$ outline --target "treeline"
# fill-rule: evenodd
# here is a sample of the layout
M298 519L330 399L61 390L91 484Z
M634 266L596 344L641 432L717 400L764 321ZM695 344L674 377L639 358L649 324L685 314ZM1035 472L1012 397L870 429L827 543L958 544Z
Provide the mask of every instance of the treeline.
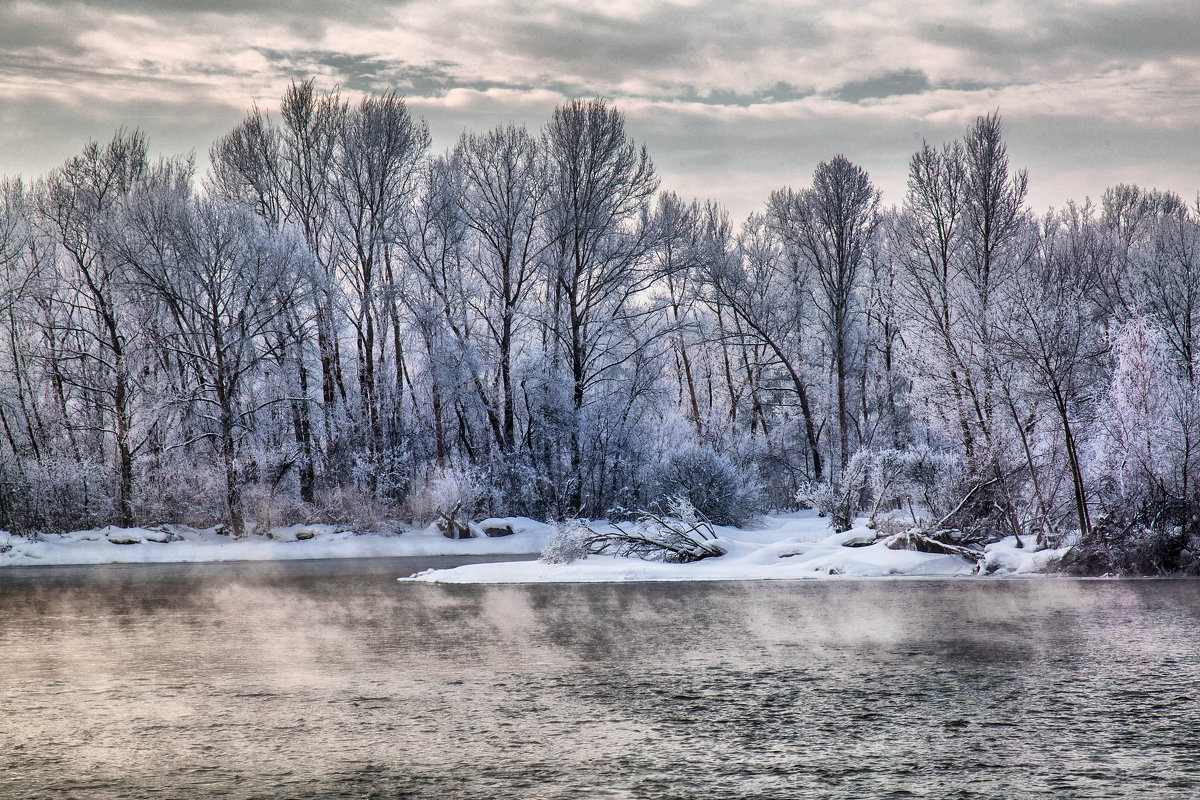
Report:
M6 179L0 204L3 340L0 344L0 527L28 532L165 522L224 523L237 535L296 520L359 521L496 513L554 517L619 515L682 494L717 522L740 522L761 509L817 505L839 529L865 511L881 526L912 524L945 541L976 544L1019 533L1046 543L1077 535L1089 570L1175 571L1196 568L1200 412L1195 371L1200 354L1200 221L1197 207L1172 194L1119 185L1092 202L1038 215L1026 205L1026 174L1010 167L998 115L980 117L960 139L914 153L902 202L888 208L865 171L839 154L816 168L809 186L781 189L739 226L715 201L688 201L661 189L650 155L629 136L622 113L599 99L561 105L539 133L511 125L464 135L448 153L431 153L428 129L394 93L349 100L305 82L289 88L275 117L255 110L210 149L211 172L199 179L189 158L151 159L142 133L121 131L31 183Z

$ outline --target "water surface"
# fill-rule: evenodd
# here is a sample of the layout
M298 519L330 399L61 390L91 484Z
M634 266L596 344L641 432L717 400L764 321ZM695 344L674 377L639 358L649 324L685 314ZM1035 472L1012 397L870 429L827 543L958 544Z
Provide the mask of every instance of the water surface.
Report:
M400 583L394 577L448 560L381 559L356 561L6 569L0 572L0 795L13 798L122 797L702 798L1027 797L1194 798L1200 794L1200 581L915 580L469 587Z

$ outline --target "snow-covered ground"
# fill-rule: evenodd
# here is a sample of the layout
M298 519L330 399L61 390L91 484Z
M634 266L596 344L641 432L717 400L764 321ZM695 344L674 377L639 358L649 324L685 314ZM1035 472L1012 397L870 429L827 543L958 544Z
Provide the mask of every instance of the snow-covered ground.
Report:
M716 532L727 554L687 564L666 563L613 556L591 556L569 564L553 564L540 561L471 564L449 569L428 570L405 580L450 583L603 582L638 581L686 581L826 578L832 576L855 577L898 577L963 576L977 574L976 564L960 556L891 549L861 522L848 532L831 535L827 522L812 511L763 517L755 527L744 529L717 527ZM1032 539L1024 548L1017 548L1015 538L1011 537L988 547L983 564L986 575L1026 574L1052 567L1064 551L1032 552Z
M515 533L506 537L448 540L434 527L406 530L398 534L360 533L328 525L302 525L272 529L269 537L255 535L236 540L213 529L200 530L178 526L163 526L151 529L114 527L41 536L35 540L0 532L0 565L67 565L78 564L196 562L414 556L527 554L541 551L551 530L549 526L524 518L509 518L487 522L508 522Z
M551 564L540 561L481 563L421 573L410 580L453 583L584 582L792 579L826 577L964 576L978 573L975 564L959 556L891 549L862 523L846 533L831 535L827 521L811 511L765 516L747 528L716 527L715 531L726 554L685 565L611 556L591 556L570 564ZM30 539L0 532L0 565L68 565L75 564L197 562L374 557L537 554L544 548L552 532L550 525L519 517L484 521L482 527L511 526L512 536L449 540L433 526L389 534L356 532L329 525L307 525L273 528L269 537L256 535L236 540L213 529L200 530L178 526L127 529L112 527ZM994 575L1026 574L1052 570L1064 550L1033 551L1032 540L1019 549L1011 537L988 547L980 571Z

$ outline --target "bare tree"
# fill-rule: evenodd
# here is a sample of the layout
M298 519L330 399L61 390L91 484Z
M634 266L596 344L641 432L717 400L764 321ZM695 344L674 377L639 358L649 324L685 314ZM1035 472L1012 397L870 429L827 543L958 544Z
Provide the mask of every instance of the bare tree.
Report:
M337 262L350 299L346 313L355 334L362 425L369 452L377 458L383 447L379 390L376 378L377 340L381 327L379 318L385 299L381 293L388 248L402 236L398 222L412 201L417 182L418 164L431 142L426 124L412 117L403 99L393 91L379 96L366 96L347 115L343 123L331 193L338 213L334 230Z
M477 244L468 255L468 264L486 289L478 301L481 316L496 347L502 408L502 444L510 453L516 446L516 401L513 377L513 352L518 330L525 313L524 306L538 279L539 259L550 241L542 228L548 207L547 169L538 141L523 128L511 125L482 134L464 134L454 152L453 163L462 176L462 191L457 195L464 219L474 233Z
M118 481L117 502L119 523L133 525L133 461L135 448L132 433L136 388L135 369L130 354L141 332L130 323L120 262L112 256L113 219L122 202L142 179L148 167L145 137L138 131L121 131L105 146L92 141L79 154L51 173L39 191L40 219L68 262L70 282L77 293L75 302L82 316L77 322L90 327L79 331L83 345L77 357L88 372L77 377L86 387L93 400L111 416L110 429L116 444Z
M719 219L721 212L710 205L702 208L697 201L687 204L671 191L660 194L654 215L658 243L654 251L655 270L660 276L659 284L665 295L665 308L670 318L672 346L674 352L680 405L700 436L704 429L696 367L693 363L693 341L699 329L696 307L700 297L701 270L706 251L706 224L728 225L728 221Z
M211 441L224 469L225 497L231 530L236 538L245 535L240 462L241 445L261 408L281 398L254 396L251 383L276 340L271 334L289 312L297 295L297 243L277 236L245 207L225 201L192 197L184 174L167 172L151 188L135 197L125 215L126 237L120 249L133 271L133 278L165 312L168 321L161 344L177 355L186 374L184 400L194 406L193 414L204 423L195 439Z
M554 290L548 328L565 360L572 387L572 403L577 420L571 445L572 472L576 479L575 506L582 504L582 455L578 424L588 393L616 367L636 357L638 344L625 337L632 319L647 312L630 301L653 280L643 263L653 243L653 227L648 222L649 203L659 183L646 148L636 146L625 133L624 115L599 99L587 101L577 100L556 108L543 136L551 171L551 207L548 223L554 244L547 252Z
M468 287L470 273L465 265L468 224L462 209L460 177L451 158L437 157L426 163L419 196L412 215L406 219L407 231L403 243L412 274L396 297L405 305L425 345L436 453L439 466L445 466L450 455L450 442L446 430L447 421L459 416L459 444L474 453L460 383L469 388L467 396L474 394L487 415L497 444L503 442L503 434L499 417L485 390L476 360L474 331L476 320L471 307L472 292Z
M1000 376L995 343L997 316L1002 310L995 299L1016 274L1024 248L1026 173L1011 173L998 115L979 117L962 141L937 149L925 144L910 162L909 187L900 227L910 249L903 261L906 278L905 305L910 317L912 366L925 382L929 398L947 391L954 402L950 425L957 428L968 467L964 491L976 499L966 513L984 518L998 512L1010 533L1019 530L1015 500L1002 459L1009 442L999 432L998 405L1008 410L1018 431L1023 426L1009 387ZM935 414L943 404L932 402Z
M759 366L748 361L750 351L767 366L782 370L800 407L803 438L812 466L811 480L821 477L824 463L821 452L814 408L810 398L804 363L805 343L809 336L811 316L808 263L786 258L780 241L762 215L752 215L743 228L736 257L710 262L707 278L712 305L727 310L732 319L724 327L724 335L740 345L749 380L753 383L753 377Z
M1135 276L1136 296L1141 299L1142 311L1153 316L1164 332L1173 354L1190 380L1200 369L1200 252L1200 219L1177 198L1160 206L1148 223L1149 238L1142 250Z
M323 412L325 435L329 446L337 439L338 424L335 410L339 396L345 396L340 353L340 309L343 303L335 262L333 183L336 178L336 157L348 107L337 90L319 93L313 80L291 84L281 99L279 125L255 107L243 122L215 143L209 152L212 169L209 180L215 194L249 204L275 230L290 225L300 230L314 268L305 270L300 277L309 288L310 312L295 315L290 333L300 391L293 402L294 435L302 453L311 454L314 450L307 354L314 328L321 375L320 408ZM308 502L313 502L316 480L313 458L306 454L300 467L301 496Z
M910 331L910 351L919 357L912 366L952 399L953 424L957 426L963 448L969 460L974 454L976 437L968 407L982 408L972 380L964 347L962 328L966 324L958 290L962 260L963 197L964 169L961 143L953 142L938 150L927 143L911 158L904 210L897 222L898 235L902 241L900 254L903 276L901 298Z
M1070 206L1062 213L1050 216L1037 234L1039 248L1019 263L1019 272L1003 298L1007 313L997 319L997 360L1008 357L1029 374L1034 391L1049 401L1055 413L1072 489L1073 509L1082 536L1091 534L1088 491L1085 481L1081 432L1087 428L1087 402L1096 392L1107 347L1092 300L1097 282L1106 273L1111 251L1106 237L1099 232L1092 206ZM1030 453L1029 461L1036 497L1043 514L1049 514L1048 503ZM1024 426L1018 426L1019 435L1026 437Z
M966 134L963 146L963 237L965 256L962 273L969 288L967 318L970 322L974 339L975 359L983 388L978 422L985 436L990 438L993 408L994 368L990 361L992 355L994 296L1012 274L1013 266L1020 260L1021 232L1026 220L1024 202L1027 191L1027 174L1022 170L1011 174L999 114L980 116Z
M845 469L850 457L850 411L847 390L849 372L854 364L852 336L861 308L857 297L861 282L860 273L876 228L880 196L865 171L839 154L830 161L819 164L815 171L811 188L800 191L782 190L773 194L769 202L769 218L788 247L795 251L795 257L806 260L812 265L820 300L817 305L832 351L836 381L839 452L838 469Z

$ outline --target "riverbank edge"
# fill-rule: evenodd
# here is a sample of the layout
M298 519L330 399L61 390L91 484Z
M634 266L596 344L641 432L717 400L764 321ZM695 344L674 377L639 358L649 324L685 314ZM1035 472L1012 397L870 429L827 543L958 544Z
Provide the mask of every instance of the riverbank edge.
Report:
M459 556L500 559L449 569L434 569L403 579L443 583L577 583L667 581L722 581L879 578L948 578L1053 576L1080 577L1136 577L1103 575L1081 576L1064 567L1072 548L1036 551L1031 538L1018 547L1014 538L989 545L978 564L954 556L888 549L880 542L862 543L875 535L862 524L844 534L830 534L825 520L810 512L764 515L754 527L718 529L728 554L688 565L594 555L573 564L551 564L531 559L543 551L553 526L521 517L486 519L488 528L513 530L512 534L456 540L444 537L435 526L374 531L355 530L353 526L301 525L274 528L267 534L233 539L216 528L196 529L178 525L131 529L112 527L25 538L0 531L0 567L77 566L108 564L167 564ZM507 556L524 556L517 569L505 560Z

